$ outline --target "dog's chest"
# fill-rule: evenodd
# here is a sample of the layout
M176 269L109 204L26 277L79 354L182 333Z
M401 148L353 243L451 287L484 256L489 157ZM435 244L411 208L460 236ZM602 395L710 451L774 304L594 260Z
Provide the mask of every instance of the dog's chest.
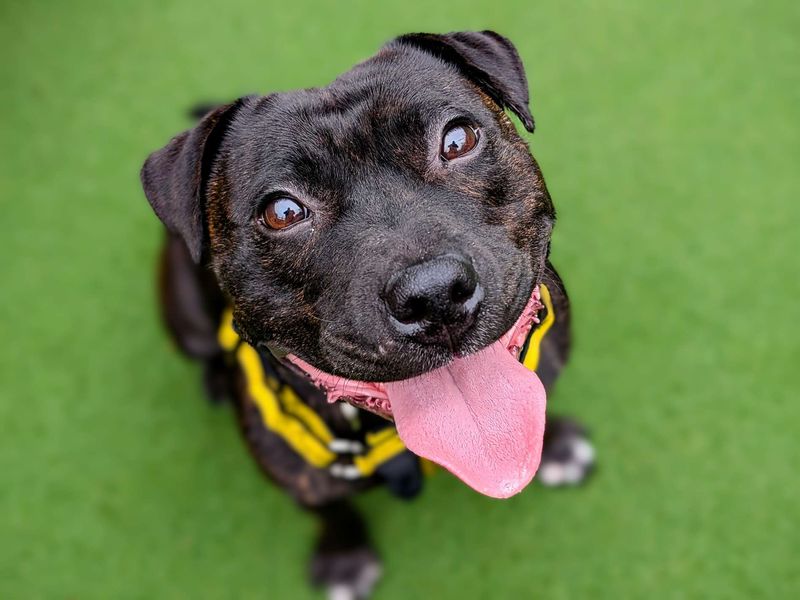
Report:
M416 476L421 468L420 461L408 451L398 436L394 426L381 417L343 402L329 403L325 394L303 376L291 370L267 353L261 353L240 339L233 329L230 314L226 313L222 321L219 334L220 343L238 367L247 399L257 410L264 434L277 437L311 468L327 471L333 477L352 481L384 478Z

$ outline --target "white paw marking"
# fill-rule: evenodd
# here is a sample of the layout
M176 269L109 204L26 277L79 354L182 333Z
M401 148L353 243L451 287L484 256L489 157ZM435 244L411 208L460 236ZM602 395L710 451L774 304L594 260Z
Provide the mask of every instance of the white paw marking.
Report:
M540 466L536 477L541 483L547 486L556 486L562 484L564 479L562 466L558 463L554 462L546 462Z
M565 460L544 460L540 466L536 477L543 485L552 487L578 484L586 477L595 459L595 449L587 439L579 436L572 436L566 440L569 450L569 458Z
M369 562L359 572L354 582L332 584L327 589L327 595L329 600L359 600L368 598L371 594L375 585L382 575L382 569L379 563L375 562Z
M572 443L572 452L574 459L584 466L593 464L595 457L595 449L587 439L582 437L576 437Z
M327 596L329 600L356 600L356 596L352 586L344 584L337 584L329 587Z

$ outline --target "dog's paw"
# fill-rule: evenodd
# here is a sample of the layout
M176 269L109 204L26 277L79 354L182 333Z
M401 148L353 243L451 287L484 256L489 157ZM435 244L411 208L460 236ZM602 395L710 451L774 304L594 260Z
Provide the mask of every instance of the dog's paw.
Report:
M576 423L565 419L554 419L547 423L541 462L536 477L539 482L546 486L553 487L580 485L591 473L595 465L595 451L584 428Z
M356 549L333 552L318 553L313 557L311 567L311 575L312 583L317 586L325 586L329 600L362 600L369 598L375 585L381 577L382 571L380 560L374 551L367 547L361 547Z

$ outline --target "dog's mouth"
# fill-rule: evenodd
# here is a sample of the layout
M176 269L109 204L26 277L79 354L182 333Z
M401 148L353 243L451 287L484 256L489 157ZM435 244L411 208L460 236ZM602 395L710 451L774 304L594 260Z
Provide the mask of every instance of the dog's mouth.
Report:
M545 417L545 390L537 375L519 362L518 357L542 306L538 285L519 317L510 330L494 343L472 354L455 358L447 365L408 379L389 382L365 382L346 379L323 372L294 355L287 355L287 359L310 377L318 387L327 392L329 402L341 400L394 420L400 437L409 450L446 468L474 489L491 497L506 498L519 492L531 481L540 463Z

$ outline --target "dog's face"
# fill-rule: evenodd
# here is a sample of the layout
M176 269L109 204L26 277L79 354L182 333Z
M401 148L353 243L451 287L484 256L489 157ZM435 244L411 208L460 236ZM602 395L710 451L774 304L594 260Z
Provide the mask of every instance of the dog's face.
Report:
M529 299L545 265L554 212L539 169L502 107L510 107L532 131L525 77L513 46L502 37L487 32L444 35L403 36L325 88L245 98L211 113L195 128L150 157L143 171L144 188L157 213L171 229L181 232L196 257L206 256L233 303L236 326L248 343L290 353L333 375L364 381L394 381L424 373L492 344L512 326Z
M149 157L141 173L147 197L168 228L182 236L194 258L209 263L233 304L235 326L250 345L282 354L329 394L393 419L407 449L445 466L482 493L501 498L518 492L530 481L539 464L544 428L545 391L537 376L516 360L539 307L537 284L544 270L554 212L539 169L502 109L509 108L532 130L525 73L512 44L497 34L484 32L441 35L419 34L402 36L325 88L245 98L210 113L194 128Z

